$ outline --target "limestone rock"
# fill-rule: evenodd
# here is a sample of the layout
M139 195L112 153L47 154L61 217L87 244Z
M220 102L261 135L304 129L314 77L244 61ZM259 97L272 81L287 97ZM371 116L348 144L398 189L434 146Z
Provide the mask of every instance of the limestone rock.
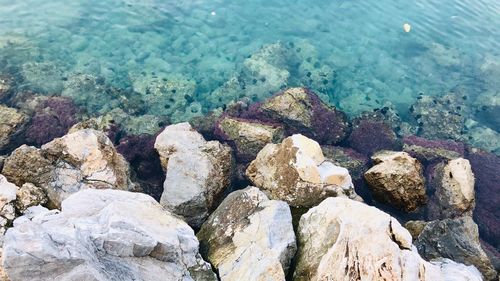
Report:
M39 205L43 205L47 204L48 200L44 190L41 188L36 186L31 183L25 183L18 189L16 194L17 198L15 203L16 211L22 214L30 207Z
M74 194L63 201L61 211L32 207L29 214L18 218L5 235L3 267L12 281L23 280L103 280L157 280L161 277L166 280L217 280L209 265L204 261L198 251L199 244L192 229L182 221L163 209L153 198L144 194L115 190L103 190L87 189Z
M282 126L276 124L261 122L254 120L249 120L227 116L223 116L216 124L215 133L219 139L226 141L234 146L237 157L243 161L248 162L254 159L257 154L266 144L271 143L281 142L284 137L284 131Z
M371 157L375 165L365 173L365 178L369 186L373 193L374 198L378 201L408 212L415 210L426 202L427 198L425 192L424 178L421 164L415 159L410 156L405 152L382 151Z
M198 228L216 206L225 189L230 186L233 161L230 147L215 141L207 141L187 123L180 123L166 127L164 131L159 134L154 145L159 154L163 168L166 172L164 187L160 202L164 207L181 216L193 227Z
M284 280L292 258L296 250L295 234L293 230L291 213L287 204L282 201L269 200L264 193L254 186L233 192L229 195L203 225L197 236L200 240L201 246L207 253L208 259L218 271L221 280Z
M475 206L475 196L474 187L475 181L469 161L462 158L458 158L445 163L440 163L434 167L432 174L433 176L430 180L430 185L434 191L429 204L429 216L433 219L439 219L459 216L465 214L471 216Z
M440 257L449 258L461 263L476 266L483 275L486 280L494 280L496 273L492 266L490 261L481 246L479 239L478 227L474 222L471 217L465 216L454 219L446 219L439 221L438 220L427 223L415 242L415 244L420 254L427 259L434 259Z
M14 108L11 108L0 104L0 151L6 149L9 144L12 140L12 138L19 134L22 129L25 125L28 120L28 116L20 112Z
M6 160L2 172L8 179L20 187L26 183L31 183L43 189L48 197L50 207L56 208L60 206L61 201L76 191L86 188L96 188L101 189L108 188L126 190L132 190L136 188L129 179L129 166L125 159L118 153L109 139L104 133L90 129L86 129L67 134L44 145L39 149L24 145L15 150Z
M281 144L267 144L258 154L256 159L250 163L246 173L251 182L262 190L272 199L285 201L295 207L310 207L316 205L324 199L331 196L344 196L352 198L357 198L348 170L325 160L321 148L317 142L301 135L297 134L283 140Z
M298 228L298 239L299 249L297 257L297 266L294 275L294 281L345 280L406 280L410 281L419 280L481 280L480 273L473 267L469 267L447 260L439 260L429 263L422 259L412 244L411 234L399 224L397 220L382 211L359 202L343 198L328 198L316 207L311 209L301 217Z
M430 140L411 135L413 136L407 136L403 138L403 151L409 153L412 157L417 158L420 162L425 163L431 163L435 161L442 160L451 160L456 158L463 157L465 153L465 145L462 143L456 142L449 140Z
M242 114L242 117L247 118L279 123L284 123L287 135L299 133L311 138L322 144L335 144L340 142L346 137L349 126L349 123L346 114L337 109L326 104L313 92L304 88L289 88L262 102L253 106L246 112Z
M14 205L16 198L16 194L17 186L11 183L2 175L0 175L0 247L3 240L3 236L8 226L15 217L15 205Z
M332 162L336 165L347 168L353 180L358 180L363 178L363 174L368 170L368 166L369 158L363 155L364 154L359 153L352 149L343 147L335 146L330 146L326 145L321 147L324 155L328 160Z

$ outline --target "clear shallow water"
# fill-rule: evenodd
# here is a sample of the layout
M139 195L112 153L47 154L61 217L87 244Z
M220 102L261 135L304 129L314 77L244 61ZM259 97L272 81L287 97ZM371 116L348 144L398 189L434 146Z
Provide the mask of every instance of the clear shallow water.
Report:
M391 103L404 115L419 94L440 96L453 90L469 95L471 104L480 103L483 96L499 103L500 71L500 1L493 0L407 1L376 1L358 0L318 1L302 0L200 1L151 0L143 1L126 0L84 1L0 0L0 67L18 76L20 89L30 89L41 93L70 96L92 113L102 114L118 106L133 114L167 115L174 121L185 120L246 96L257 101L286 86L308 86L319 92L324 99L353 115ZM411 24L411 32L403 32L403 23ZM116 91L106 91L105 87L115 87Z

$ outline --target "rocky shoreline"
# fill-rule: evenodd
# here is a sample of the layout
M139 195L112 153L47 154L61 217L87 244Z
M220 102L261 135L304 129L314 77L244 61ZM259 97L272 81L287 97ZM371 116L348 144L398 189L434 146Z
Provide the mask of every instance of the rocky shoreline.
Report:
M424 96L413 108L420 129L404 122L389 108L364 113L352 120L343 112L325 103L313 92L304 88L288 88L259 103L238 102L187 123L160 124L161 130L153 134L124 133L122 123L108 116L88 118L78 117L78 110L69 99L58 97L39 97L16 107L0 106L0 188L3 280L431 280L497 280L500 267L499 174L500 156L469 146L450 136L459 131L452 118L448 124L437 124ZM148 126L148 120L133 121L135 127ZM442 101L430 102L443 107L449 105L443 96Z

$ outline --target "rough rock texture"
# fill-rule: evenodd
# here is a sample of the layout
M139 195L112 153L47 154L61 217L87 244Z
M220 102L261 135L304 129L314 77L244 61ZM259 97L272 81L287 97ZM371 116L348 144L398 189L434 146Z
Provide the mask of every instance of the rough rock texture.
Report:
M216 123L215 134L218 139L225 141L231 144L236 153L236 157L241 161L246 162L253 160L259 151L267 144L281 142L284 137L284 131L282 126L275 124L237 118L228 116L224 116Z
M473 149L469 155L468 158L471 164L473 172L476 178L476 183L475 187L476 195L476 207L474 211L474 219L477 223L481 233L499 252L500 250L500 177L500 157L492 153L487 153L479 150Z
M24 145L17 149L6 159L2 173L11 181L20 187L27 182L42 188L47 194L49 201L49 206L56 208L60 206L61 201L74 192L86 188L96 188L101 189L108 188L126 190L132 190L136 188L131 182L129 176L129 166L125 159L118 153L109 139L104 133L94 130L86 129L71 133L46 144L40 149Z
M354 120L352 132L348 139L349 146L357 151L367 155L371 155L375 152L382 150L399 150L400 144L395 133L389 124L385 122L370 119L365 116Z
M47 196L42 188L36 186L31 183L24 183L21 187L17 189L17 198L15 203L16 211L21 214L24 214L29 207L40 205L45 205L48 201Z
M439 221L434 221L427 223L415 242L415 244L420 254L427 259L433 259L441 257L453 259L455 261L470 265L471 264L477 267L481 272L486 280L493 280L496 274L486 254L481 247L477 225L473 221L471 217L465 216L454 219L446 219Z
M359 153L352 149L336 146L331 146L325 145L321 147L324 157L336 165L347 168L353 180L358 180L363 178L363 174L368 170L368 165L369 159L364 155Z
M397 220L382 211L359 202L343 198L328 198L316 207L311 209L301 217L298 228L298 239L299 249L297 257L297 265L293 279L297 281L342 280L436 280L481 280L480 273L474 268L455 263L449 260L442 260L429 263L422 259L412 244L411 234L399 224Z
M388 204L402 210L409 212L413 211L426 203L427 197L426 197L422 165L415 159L410 156L405 152L383 151L372 156L375 165L365 173L365 178L376 200L382 203Z
M160 161L166 173L163 192L160 203L168 209L184 218L193 227L200 227L203 222L219 201L225 189L231 185L233 162L231 148L216 141L207 141L187 123L180 123L166 127L164 131L158 135L154 146L160 156Z
M21 132L25 125L28 120L28 116L27 116L14 108L7 107L3 105L0 105L0 152L8 148L9 143L11 142L13 138Z
M414 240L416 240L424 228L427 223L426 221L416 220L418 221L409 221L404 224L404 226L409 232Z
M349 127L347 116L342 112L333 107L326 105L316 94L305 88L290 88L260 103L253 105L247 112L242 114L242 117L251 119L264 120L272 122L281 122L285 124L286 134L288 135L300 133L317 141L322 144L333 144L338 143L345 138Z
M461 157L464 157L465 153L465 144L447 140L430 140L423 138L415 136L407 136L403 138L403 150L408 153L413 157L417 158L420 162L425 163L431 163L435 161L444 160L450 160Z
M204 261L198 251L199 244L192 229L182 221L163 209L154 199L144 194L113 190L97 190L89 189L78 192L62 202L62 211L55 210L49 211L42 207L32 207L29 214L15 220L14 227L9 229L5 236L3 267L12 281L23 280L144 280L157 280L160 276L166 280L217 280L209 265Z
M0 247L3 240L3 235L9 225L15 217L15 205L17 186L10 182L2 175L0 175Z
M429 217L433 220L454 217L462 215L471 215L475 206L474 187L475 180L468 160L462 158L458 158L444 163L440 163L433 168L432 176L429 181L429 185L432 189L433 193L429 202Z
M293 230L291 213L287 204L282 201L269 200L264 193L254 186L231 193L211 215L203 225L198 235L202 249L212 264L218 271L221 280L284 280L292 258L296 250L295 234Z
M255 160L251 162L246 172L247 176L253 184L262 190L272 199L283 200L295 207L311 207L317 204L327 197L334 196L344 196L352 198L357 198L348 170L325 160L321 148L317 142L299 134L287 138L280 144L268 144L260 151Z
M5 74L1 73L0 74L0 100L1 100L5 99L8 95L9 91L11 88L11 84L13 83L13 79L9 76Z

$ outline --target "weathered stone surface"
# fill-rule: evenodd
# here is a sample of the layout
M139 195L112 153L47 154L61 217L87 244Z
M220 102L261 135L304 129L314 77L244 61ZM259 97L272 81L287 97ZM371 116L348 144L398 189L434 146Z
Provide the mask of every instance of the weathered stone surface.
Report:
M468 157L472 167L473 172L476 178L475 193L476 191L476 207L474 211L474 221L478 224L481 236L500 251L500 183L500 157L492 153L489 153L475 149L472 149Z
M216 141L207 141L187 123L180 123L169 126L156 138L155 147L159 154L163 168L166 172L166 178L164 184L164 190L160 202L164 207L181 216L193 227L198 228L216 206L225 189L230 186L231 182L233 162L231 148Z
M0 175L0 247L3 240L3 235L11 222L15 217L15 205L17 186L11 183L2 175Z
M16 210L18 213L23 214L30 207L39 205L43 205L47 204L48 200L44 190L41 188L36 186L31 183L24 183L17 191L16 196L17 196L15 204Z
M221 280L284 280L292 258L296 250L295 234L293 230L291 213L287 204L282 201L269 200L264 193L254 186L233 192L229 195L203 225L197 236L200 240L201 248L205 250L209 260L218 271Z
M422 259L412 244L411 234L399 224L397 220L382 211L359 202L343 198L328 198L316 207L311 209L301 217L298 228L298 239L299 249L297 259L297 265L294 275L294 281L345 280L406 280L410 281L419 280L481 280L480 273L473 267L469 267L446 260L440 260L429 263Z
M368 116L363 116L354 120L353 121L352 131L347 140L350 147L364 154L369 156L378 151L383 150L399 150L401 146L395 132L387 122L377 120L373 120Z
M244 162L248 162L254 159L258 152L267 144L281 142L284 137L284 130L282 126L274 124L253 120L249 120L227 116L224 116L216 123L215 134L218 138L231 144L235 150L238 159Z
M496 273L491 264L486 254L481 247L477 225L473 221L471 217L465 216L454 219L446 219L439 221L434 221L427 223L415 242L415 244L420 254L427 259L433 259L441 257L445 258L449 258L461 263L476 266L483 275L486 280L494 280Z
M22 129L25 125L28 120L28 116L20 112L14 108L11 108L0 104L0 151L6 149L9 144L16 135L19 134Z
M365 178L373 193L374 198L378 201L382 203L388 204L404 211L410 212L415 210L426 203L427 198L425 192L424 178L421 164L415 159L410 156L405 152L383 151L372 156L375 165L365 173Z
M348 170L325 160L321 148L317 142L301 135L297 134L287 138L281 144L268 144L260 151L255 160L251 162L245 173L253 184L265 192L271 199L282 200L295 207L310 207L316 205L324 199L331 196L345 196L351 198L357 198Z
M404 224L404 226L409 232L414 240L416 240L424 228L427 223L426 221L416 220L418 221L409 221Z
M462 215L467 215L471 216L475 205L474 187L475 181L469 161L462 158L458 158L444 163L438 163L433 169L429 184L433 191L429 205L429 217L432 219L440 219L454 217Z
M63 201L61 211L55 210L49 211L41 207L31 207L32 212L15 220L14 227L8 230L5 237L3 267L12 281L23 280L155 280L162 278L166 280L217 280L209 265L204 261L198 251L199 244L192 229L182 221L163 209L153 198L144 194L113 190L103 190L87 189L74 194Z
M281 123L285 124L286 134L289 135L299 133L311 138L322 144L336 144L343 140L346 136L349 126L347 116L339 110L324 103L316 94L309 90L304 88L290 88L279 93L261 103L253 105L242 117L251 119L264 120Z
M462 143L456 142L449 140L430 140L423 138L415 136L407 136L403 138L403 150L423 163L431 163L435 161L442 160L450 160L465 156L465 145Z
M126 190L132 190L136 188L129 179L129 166L125 159L118 153L109 139L104 133L94 130L86 129L71 133L46 144L40 149L23 145L17 149L6 159L2 173L11 181L20 187L27 182L42 188L47 194L49 201L49 206L56 208L60 206L61 201L76 191L86 188L96 188L101 189L108 188Z

